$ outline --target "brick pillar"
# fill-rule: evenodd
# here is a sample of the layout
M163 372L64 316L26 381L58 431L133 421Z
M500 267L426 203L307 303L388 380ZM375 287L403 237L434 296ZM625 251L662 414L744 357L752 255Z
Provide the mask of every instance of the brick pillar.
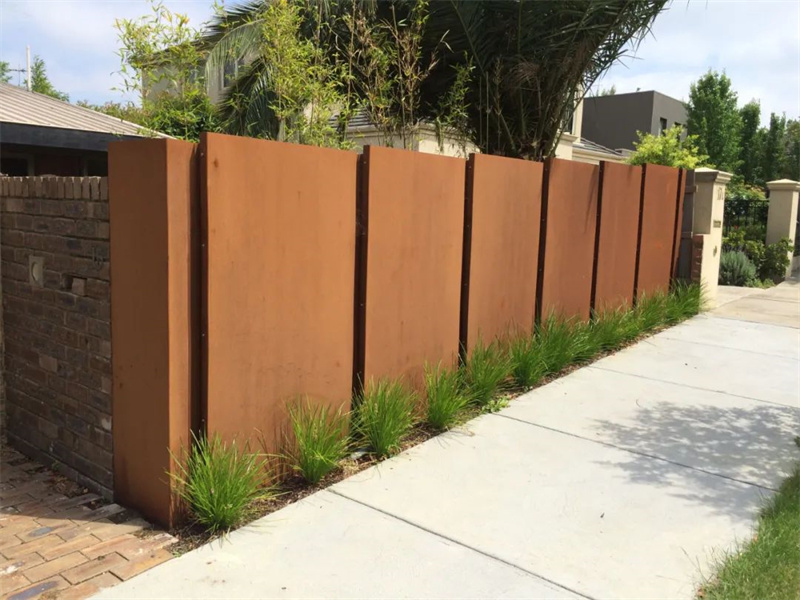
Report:
M695 170L695 178L696 190L694 200L693 231L695 248L698 244L697 235L705 236L702 241L701 262L698 275L693 266L693 281L699 282L703 287L707 303L711 306L716 305L721 249L722 251L722 235L724 212L724 204L726 187L731 178L731 174L713 169L701 168Z
M766 183L769 190L769 208L767 224L766 243L773 244L784 238L789 238L794 248L798 215L798 194L800 190L800 182L784 179ZM785 274L786 278L791 275L793 265L790 263ZM789 251L790 257L793 252Z

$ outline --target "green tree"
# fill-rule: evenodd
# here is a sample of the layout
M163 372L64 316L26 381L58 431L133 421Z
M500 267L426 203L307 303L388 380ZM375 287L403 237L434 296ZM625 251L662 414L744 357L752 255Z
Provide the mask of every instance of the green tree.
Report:
M340 65L325 54L319 42L321 23L313 36L304 36L302 29L309 18L307 7L300 3L277 0L265 6L257 22L259 44L250 47L252 63L242 70L243 75L233 83L220 109L225 129L231 133L291 141L303 144L323 146L346 146L342 139L332 118L345 102L340 83L343 77ZM243 59L234 52L229 52L217 63L214 55L209 62L211 70ZM261 93L251 94L252 77L258 78ZM261 71L260 65L270 65L271 68Z
M122 91L138 93L141 99L140 124L150 129L192 141L198 141L201 132L218 130L218 113L208 97L202 75L204 56L199 43L200 31L191 25L187 15L170 11L160 1L150 0L151 13L137 19L125 19L114 21L120 44L119 56L121 61ZM120 105L106 105L104 112L119 111Z
M615 85L613 85L609 88L600 88L594 95L598 97L609 96L616 95L617 91Z
M783 177L796 181L800 181L800 121L796 120L790 120L786 122L785 149L785 161Z
M11 78L10 69L10 64L6 61L0 61L0 82L5 83L9 83Z
M739 110L741 119L739 166L737 174L741 176L746 184L753 184L764 181L760 176L763 159L763 133L760 126L761 116L760 103L754 99Z
M559 2L542 2L531 0L455 0L430 2L418 46L414 50L420 57L414 67L417 74L427 74L415 89L419 100L404 98L402 102L417 103L416 119L436 121L442 100L467 69L472 71L465 100L468 108L463 134L484 152L539 160L553 152L565 124L569 121L581 96L610 66L635 48L665 6L666 0L607 0ZM257 58L267 0L258 0L249 4L235 6L219 15L205 41L212 57L209 64L230 60L232 53L251 62L235 87L237 94L249 98L271 94L267 76L274 66ZM329 56L342 55L342 47L352 45L356 54L362 50L349 31L344 17L362 10L371 23L412 23L418 0L395 0L388 2L306 0L307 9L301 32L308 37L316 37ZM347 61L343 87L358 94L359 75ZM389 65L393 77L403 78L410 60Z
M31 65L31 90L35 92L39 93L67 102L69 101L69 96L65 93L58 91L50 81L47 75L45 62L38 54L34 59Z
M786 121L785 116L779 116L774 113L770 114L770 122L764 139L761 169L765 181L770 181L780 179L784 172L786 146L785 141Z
M734 173L738 170L741 117L737 107L737 94L732 88L730 79L723 73L710 71L691 86L687 107L687 127L689 135L696 135L699 152L708 155L710 163L723 170Z
M679 125L675 125L659 135L638 132L639 142L634 142L635 150L628 159L628 163L633 165L654 164L687 169L694 169L705 164L708 157L700 153L696 145L696 136L687 136L682 140L683 128Z
M77 106L90 109L99 112L130 122L141 125L146 126L146 116L142 108L130 102L124 104L116 102L107 102L101 105L96 105L84 100L76 101Z

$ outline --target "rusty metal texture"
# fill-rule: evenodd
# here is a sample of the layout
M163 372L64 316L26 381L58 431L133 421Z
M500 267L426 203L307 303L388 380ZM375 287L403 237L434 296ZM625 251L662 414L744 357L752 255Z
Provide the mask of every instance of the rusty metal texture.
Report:
M468 248L467 279L464 286L466 315L462 313L462 341L469 350L480 340L487 343L510 332L529 332L534 324L537 280L543 168L542 163L484 155L471 155L467 179Z
M676 240L677 244L676 253L678 258L673 276L684 281L689 281L691 277L691 264L693 224L695 185L695 170L685 170L683 176L684 183L681 188L682 195L680 213L681 228L680 237Z
M683 224L684 204L686 193L687 170L681 169L679 172L679 182L676 203L677 212L676 216L675 229L673 240L673 256L671 272L671 278L674 279L678 277L679 263Z
M680 171L675 168L649 164L645 166L642 199L642 206L638 269L637 274L637 296L659 292L664 292L668 290L673 267L673 253L676 227L677 202Z
M355 242L355 218L358 155L352 152L206 133L202 141L207 239L205 292L206 350L206 414L208 431L232 440L236 436L258 442L268 451L276 451L286 421L286 404L302 398L336 407L349 406L352 373Z
M642 167L603 162L599 224L598 234L594 296L594 307L597 311L630 307L633 301L636 266L642 174Z
M546 196L544 213L545 229L543 244L544 255L540 257L539 307L540 316L545 317L552 314L568 318L575 317L587 320L590 316L597 219L597 203L599 179L599 166L559 159L550 159L546 167Z
M454 365L458 354L464 200L466 160L380 147L366 147L364 157L364 182L366 230L366 251L363 343L364 347L362 376L365 384L377 378L404 378L412 386L421 387L424 363Z
M110 218L112 327L114 484L115 498L164 526L172 526L179 514L168 473L173 470L174 458L189 446L193 404L199 393L197 382L197 290L194 276L196 224L199 200L197 185L196 145L178 140L143 140L114 142L109 145L109 198Z

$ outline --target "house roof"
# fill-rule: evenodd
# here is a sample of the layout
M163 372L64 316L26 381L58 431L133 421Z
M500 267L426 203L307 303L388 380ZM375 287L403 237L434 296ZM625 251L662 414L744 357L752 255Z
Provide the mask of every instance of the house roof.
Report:
M621 152L616 151L596 143L584 138L580 138L573 143L573 148L576 148L595 153L606 154L614 157L621 158L624 156Z
M0 83L0 123L44 127L108 134L119 136L132 136L143 137L149 135L168 137L161 134L154 134L136 124L86 108L78 106L7 83Z

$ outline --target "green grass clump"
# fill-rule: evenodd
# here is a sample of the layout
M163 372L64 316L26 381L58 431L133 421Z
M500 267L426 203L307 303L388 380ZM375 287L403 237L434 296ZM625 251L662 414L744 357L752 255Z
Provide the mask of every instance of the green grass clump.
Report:
M666 303L667 295L661 292L655 292L651 294L644 294L640 295L633 310L633 316L641 333L650 331L664 324L666 317Z
M371 382L367 385L358 405L355 417L355 428L358 436L366 442L371 452L380 458L392 455L399 450L402 442L413 426L416 396L399 381L382 379L376 382Z
M288 410L293 437L289 442L288 458L293 469L299 473L309 483L316 484L326 475L337 467L338 463L348 454L348 416L325 405L315 404L306 401L289 405Z
M185 462L176 459L177 471L171 475L177 484L177 493L186 502L191 513L197 521L213 533L229 530L241 521L248 506L252 501L273 493L264 486L270 480L265 457L249 451L249 444L238 448L235 441L229 444L223 441L218 434L209 439L204 436L194 436L193 443Z
M601 312L596 312L590 326L589 334L592 340L592 345L599 352L610 351L635 338L639 332L637 323L630 317L630 312L622 309L608 309Z
M666 324L675 324L698 314L703 309L703 300L701 286L694 284L688 284L681 282L676 282L666 298L665 318Z
M522 334L512 338L509 344L509 355L511 375L516 385L523 388L529 388L534 386L542 380L546 373L546 365L542 359L537 336L533 335Z
M440 431L448 429L457 423L460 415L469 404L469 398L464 392L459 370L446 370L439 364L435 369L426 364L425 369L425 383L427 400L426 415L426 422L435 429Z
M480 407L485 407L493 398L509 375L511 370L511 366L507 354L498 341L486 346L479 340L475 346L469 353L462 369L464 383L470 401Z
M550 315L537 325L535 334L541 358L545 368L545 375L556 374L574 361L576 353L580 353L580 346L583 340L575 339L574 323Z
M737 551L728 554L716 564L716 573L701 589L697 596L707 600L800 600L800 465L795 467L792 475L786 480L761 513L754 538L741 545Z

